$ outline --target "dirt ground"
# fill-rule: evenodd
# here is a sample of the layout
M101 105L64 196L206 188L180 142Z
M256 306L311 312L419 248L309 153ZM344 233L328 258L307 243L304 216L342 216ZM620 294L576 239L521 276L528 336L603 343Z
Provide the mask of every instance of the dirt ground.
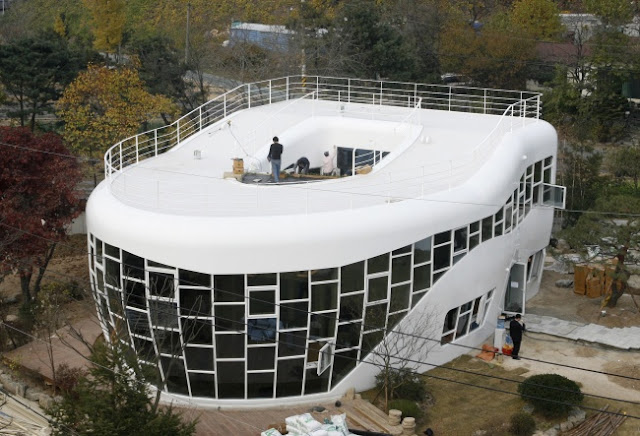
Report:
M42 281L42 285L54 282L66 283L76 281L83 292L86 299L79 301L73 301L65 305L65 318L72 322L83 319L92 314L91 310L96 311L90 296L90 289L86 235L73 235L65 242L58 245L45 274ZM3 301L9 297L17 297L18 301L4 307L4 315L11 314L17 314L21 303L21 293L19 276L15 274L6 277L0 283L0 297Z
M640 306L640 296L623 295L618 301L616 307L612 308L607 307L605 317L601 316L601 298L589 298L583 295L575 294L572 288L560 288L555 285L556 281L562 279L572 279L574 274L565 274L544 270L541 286L539 293L526 303L525 312L537 315L549 316L570 321L603 325L609 328L631 326L640 326L640 312L634 303L634 299Z

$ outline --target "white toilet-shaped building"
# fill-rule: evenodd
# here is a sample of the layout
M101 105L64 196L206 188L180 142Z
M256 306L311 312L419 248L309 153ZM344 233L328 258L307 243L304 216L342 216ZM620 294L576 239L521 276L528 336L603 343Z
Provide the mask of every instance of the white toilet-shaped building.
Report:
M259 406L336 398L352 387L372 387L385 333L396 342L417 334L429 352L395 357L413 360L418 371L449 361L492 336L501 312L523 312L526 299L537 292L555 207L563 207L564 189L555 185L557 137L553 127L539 119L540 95L520 92L415 84L297 76L240 86L208 103L169 126L129 138L111 148L105 156L106 178L92 193L87 206L91 278L99 316L106 336L131 344L142 360L160 368L165 396L183 396L200 405ZM268 149L274 135L283 143L282 169L308 157L312 171L322 165L324 152L336 150L334 163L342 177L286 177L278 184L269 182ZM243 158L245 175L230 175L233 158Z

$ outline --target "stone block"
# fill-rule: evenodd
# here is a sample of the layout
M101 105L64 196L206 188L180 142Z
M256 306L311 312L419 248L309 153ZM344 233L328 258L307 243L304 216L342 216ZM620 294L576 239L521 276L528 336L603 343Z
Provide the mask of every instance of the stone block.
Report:
M52 397L46 394L42 393L41 393L38 400L38 405L45 410L48 410L52 408L54 404L54 401Z
M38 401L41 394L41 392L31 388L27 388L26 392L25 397L28 400L37 402Z

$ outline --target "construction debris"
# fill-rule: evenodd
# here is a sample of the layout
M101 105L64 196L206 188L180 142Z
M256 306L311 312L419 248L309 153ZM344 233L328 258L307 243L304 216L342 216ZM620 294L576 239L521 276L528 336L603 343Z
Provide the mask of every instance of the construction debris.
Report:
M621 409L618 410L616 415L606 412L609 406L606 406L598 413L587 419L577 426L572 429L562 433L565 436L610 436L614 434L616 430L624 422L626 418L625 414L620 415Z

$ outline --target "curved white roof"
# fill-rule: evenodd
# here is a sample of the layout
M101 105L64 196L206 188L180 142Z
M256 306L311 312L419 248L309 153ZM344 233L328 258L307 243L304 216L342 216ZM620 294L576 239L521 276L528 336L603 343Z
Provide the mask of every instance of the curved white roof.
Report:
M313 213L366 207L420 197L456 187L470 178L490 156L506 132L540 122L535 119L446 111L379 106L375 113L366 105L340 105L335 102L303 100L293 104L285 102L240 111L194 135L166 153L125 168L113 177L111 192L122 203L141 209L175 215L204 216L263 216ZM368 174L314 182L276 185L254 185L223 178L223 173L232 171L232 158L243 156L245 168L269 171L266 156L273 135L278 135L284 146L282 169L306 155L314 166L320 166L323 152L334 145L391 152ZM201 159L194 159L194 150L199 150Z

